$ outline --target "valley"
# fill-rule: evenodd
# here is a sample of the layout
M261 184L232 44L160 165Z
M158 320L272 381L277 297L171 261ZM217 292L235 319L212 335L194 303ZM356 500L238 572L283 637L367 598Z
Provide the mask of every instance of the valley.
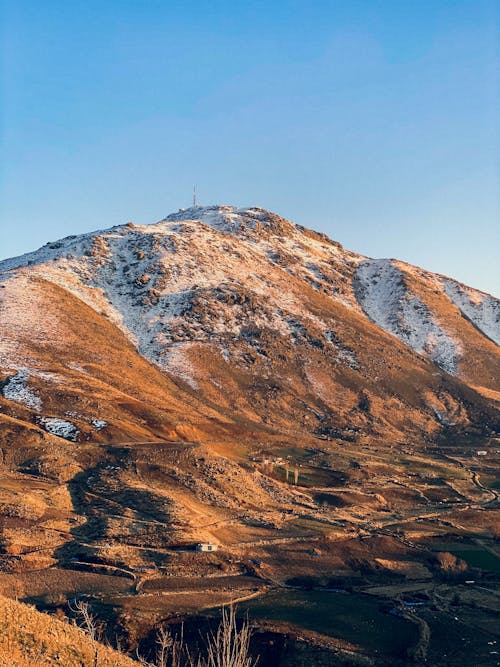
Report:
M455 443L412 452L350 446L347 454L341 443L309 441L306 447L267 443L266 448L228 442L149 442L129 444L77 446L76 460L92 460L93 465L63 485L16 472L1 476L2 508L16 506L18 516L3 519L2 593L34 602L43 609L64 608L71 599L82 596L118 625L132 646L165 618L175 626L234 602L242 613L247 609L261 632L294 632L316 647L319 641L312 631L348 645L358 658L404 660L418 642L418 617L430 627L429 652L443 649L437 625L448 618L485 661L496 640L500 566L498 492L480 482L498 468L498 443L490 439L480 444L489 454L481 458ZM345 604L352 604L356 614L367 604L367 622L374 623L374 638L363 628L347 632ZM396 621L404 625L400 643L383 650L377 643ZM316 618L316 596L320 606L331 602L344 623L334 616L325 630ZM196 553L195 544L207 542L218 546L215 553ZM301 610L300 595L307 601L307 616L292 613L295 604ZM229 489L239 483L238 505L230 500ZM450 645L450 664L462 664ZM345 657L345 646L330 647L325 647ZM52 499L42 510L36 498ZM291 597L283 609L273 601Z

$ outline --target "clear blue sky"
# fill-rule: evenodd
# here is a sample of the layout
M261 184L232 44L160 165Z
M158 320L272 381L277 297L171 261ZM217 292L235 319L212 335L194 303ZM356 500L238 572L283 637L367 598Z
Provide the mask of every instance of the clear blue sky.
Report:
M283 1L68 0L7 0L2 3L2 145L0 257L20 254L60 237L126 222L149 223L190 202L193 182L198 186L200 202L263 206L305 225L322 230L348 247L372 256L392 256L441 272L500 295L499 3L488 0Z

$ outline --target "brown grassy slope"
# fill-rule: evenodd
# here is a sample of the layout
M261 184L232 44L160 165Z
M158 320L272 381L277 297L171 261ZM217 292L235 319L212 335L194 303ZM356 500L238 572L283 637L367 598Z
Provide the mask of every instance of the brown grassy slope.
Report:
M40 278L21 274L10 278L2 292L2 309L17 308L19 293L29 294L29 310L24 317L6 317L0 326L2 338L15 348L9 356L14 360L26 358L28 367L42 370L44 376L30 375L30 388L43 399L42 415L65 418L67 412L73 413L71 420L80 429L80 440L136 441L154 439L202 439L227 434L235 420L265 422L276 428L310 430L324 427L303 403L311 403L316 412L326 413L341 423L364 423L364 416L355 414L359 392L369 380L372 368L361 374L335 362L325 349L318 350L315 345L315 331L307 331L299 351L293 341L257 329L254 333L265 356L257 354L244 338L233 344L234 352L243 362L226 364L209 343L191 349L191 362L200 381L202 404L187 386L183 390L137 353L133 346L112 323L63 289ZM311 310L318 309L332 318L332 325L348 346L353 345L365 320L294 279L291 287L310 303ZM40 445L45 444L45 435L36 428L34 411L11 401L4 401L8 415L29 426L30 440L41 439ZM391 373L388 358L402 354L412 358L413 354L400 344L390 339L385 344L384 375ZM317 380L307 376L307 368L329 368L330 381L320 392L324 398L318 401ZM87 421L94 418L106 420L110 425L102 431L93 430ZM428 385L433 379L428 369L421 381L418 369L412 369L419 384ZM387 335L368 324L368 331L384 344ZM416 415L415 422L422 427L426 416ZM21 438L10 438L18 448L24 446ZM16 322L15 330L9 329L9 322ZM220 406L217 412L206 403ZM247 355L252 355L252 363L246 363ZM246 431L249 424L240 424ZM5 368L4 378L10 374Z
M463 383L440 370L429 360L371 322L363 315L317 291L303 282L286 274L287 290L303 303L312 318L297 323L300 332L295 339L255 325L250 327L247 335L225 342L230 353L230 361L223 360L216 345L197 343L186 353L202 396L236 414L264 422L282 430L298 429L307 432L341 435L352 428L366 436L393 441L421 439L423 435L437 434L441 427L435 413L435 408L464 425L475 420L474 404L494 418L494 407ZM314 317L321 318L330 327L337 347L326 344L322 333L314 324ZM283 278L281 269L275 268L276 280ZM369 406L360 397L367 394ZM231 308L240 308L237 302Z
M47 667L64 665L64 667L90 667L94 665L95 651L98 650L99 667L132 667L138 663L109 648L97 643L93 644L86 634L76 627L40 612L29 606L0 596L0 667Z
M18 308L19 293L29 294L29 311L24 316L0 318L0 334L4 343L11 346L10 359L26 359L26 366L41 370L43 376L30 375L30 388L43 398L43 415L65 418L67 412L80 431L80 441L134 441L162 439L198 440L247 437L256 429L265 440L266 430L341 435L354 429L366 436L394 440L420 439L441 429L434 412L435 407L450 406L453 419L458 413L465 424L471 417L461 405L464 385L437 369L431 362L370 322L367 318L276 268L276 278L286 282L289 291L302 301L313 318L320 317L328 323L343 353L355 357L355 368L324 341L324 337L311 322L299 323L302 328L297 340L254 326L249 336L226 341L232 355L229 362L223 359L217 346L209 342L194 343L187 353L199 388L198 395L180 379L175 382L146 360L109 320L60 287L39 277L18 274L10 278L2 292L1 309ZM4 413L17 421L8 423L2 433L2 444L14 443L18 460L24 447L52 445L55 440L36 425L36 411L1 398ZM98 432L88 423L92 419L105 419L109 426ZM489 403L469 390L469 404ZM359 405L362 391L368 396L369 406ZM14 372L5 366L1 377L7 377ZM475 380L483 382L484 373Z
M231 242L241 255L241 271L259 268L259 281L235 282L239 269L214 238L215 256L207 251L196 258L202 263L221 261L228 280L215 287L193 287L193 296L183 311L180 329L171 339L185 341L181 354L199 389L195 390L178 377L175 383L143 357L108 318L62 288L36 274L28 267L13 272L3 283L1 308L8 314L0 324L6 362L26 358L26 365L40 369L45 375L29 378L44 400L43 414L61 417L70 411L81 434L80 441L137 441L154 438L192 440L226 436L238 438L250 428L268 430L350 438L353 432L372 438L396 441L420 440L441 430L436 410L465 425L475 418L461 400L463 385L445 374L427 359L369 321L365 315L345 305L298 274L290 275L287 264L269 262L253 251L244 253L233 238ZM445 295L435 296L431 283L413 273L413 291L424 290L432 312L449 314L467 339L463 361L473 386L491 386L498 375L498 349L460 316ZM283 298L281 315L288 327L272 328L274 310L268 308L272 293ZM7 413L23 421L36 421L32 411L9 404ZM88 423L91 418L105 419L110 425L98 433ZM186 271L181 254L173 253L173 268ZM133 308L147 307L147 296L137 293ZM198 247L187 234L178 238L194 252ZM469 404L488 405L487 397L471 396ZM340 262L345 269L344 282L352 279L352 265ZM137 286L132 275L125 274L123 285ZM159 357L170 355L168 340ZM155 326L154 320L144 319L144 327ZM471 351L477 340L478 361ZM25 312L19 312L19 302L25 300ZM66 285L66 277L59 275L60 285ZM268 294L262 294L262 285L268 286ZM241 328L230 325L235 322L244 323Z
M15 276L3 290L0 311L0 336L5 347L10 344L9 358L19 365L42 370L45 376L30 375L30 387L43 398L42 415L61 417L67 412L78 413L71 418L81 431L83 439L104 440L140 440L162 438L194 439L208 432L224 433L228 421L184 391L140 355L126 338L111 322L60 287L37 277ZM1 318L1 311L18 306L19 291L29 294L29 312L25 316ZM11 401L2 401L12 417L24 422L34 422L33 411ZM85 422L92 418L106 420L110 426L98 433ZM4 362L2 378L12 375L14 371ZM10 284L19 280L25 282L16 288Z

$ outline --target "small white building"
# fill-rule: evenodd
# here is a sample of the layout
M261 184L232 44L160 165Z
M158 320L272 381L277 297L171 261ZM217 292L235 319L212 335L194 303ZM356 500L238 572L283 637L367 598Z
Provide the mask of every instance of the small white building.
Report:
M195 548L197 552L214 552L218 550L218 545L214 543L206 542L208 543L198 543Z

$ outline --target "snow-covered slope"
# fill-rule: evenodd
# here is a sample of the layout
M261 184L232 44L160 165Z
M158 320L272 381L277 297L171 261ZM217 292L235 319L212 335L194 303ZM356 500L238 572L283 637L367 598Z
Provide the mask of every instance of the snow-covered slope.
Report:
M469 320L482 332L498 345L500 345L500 300L489 295L473 289L452 280L444 278L442 282L446 293L452 301Z
M249 327L266 330L283 339L296 343L304 339L304 331L313 328L320 344L336 352L339 362L348 357L355 366L355 352L345 348L335 335L331 317L306 304L303 291L306 287L370 320L421 354L427 355L441 368L450 373L458 373L464 349L459 330L419 295L418 283L430 283L438 290L473 323L477 330L498 344L500 340L500 302L492 297L421 270L403 270L401 264L391 260L371 260L345 249L338 243L262 209L214 206L188 209L172 214L157 224L146 226L124 225L47 244L38 251L0 263L0 273L5 281L13 271L42 277L66 289L118 326L147 358L195 385L186 352L193 343L217 344L225 361L229 360L232 341L249 337Z
M303 308L301 293L291 287L286 274L291 274L357 308L352 290L339 287L333 273L340 275L339 284L346 284L345 276L355 255L341 251L338 245L323 237L308 236L297 226L260 209L234 209L228 206L185 211L169 216L166 220L151 226L125 225L48 244L36 252L0 263L0 272L6 277L8 271L23 268L65 288L120 327L146 357L175 373L189 377L188 363L182 361L182 343L217 340L221 343L241 335L244 328L251 324L289 338L297 336L297 322L304 319L322 328L326 344L334 345L325 337L329 326Z
M418 352L427 354L442 369L452 374L456 373L461 350L460 342L452 337L439 322L438 316L432 313L417 295L411 292L405 281L404 274L392 260L384 259L380 260L366 260L360 264L357 273L359 302L370 319L385 330L392 333Z

